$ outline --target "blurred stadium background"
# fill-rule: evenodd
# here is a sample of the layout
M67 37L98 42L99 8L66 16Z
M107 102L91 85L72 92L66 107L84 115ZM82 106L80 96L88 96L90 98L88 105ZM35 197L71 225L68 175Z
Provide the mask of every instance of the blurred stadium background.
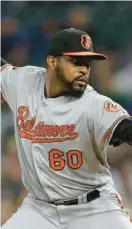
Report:
M97 91L110 97L121 104L132 116L132 2L98 2L94 1L88 2L64 2L20 1L1 2L1 49L2 57L12 64L17 66L32 65L44 66L47 48L50 37L59 29L71 27L78 28L87 31L93 40L95 49L108 55L108 60L104 62L94 62L92 69L90 83ZM12 113L6 104L2 104L1 115L2 115L1 130L2 156L2 187L1 191L2 197L2 224L14 213L26 194L26 191L21 182L21 172L17 156L17 151L14 138L13 121ZM121 194L126 208L129 209L129 213L132 214L132 148L124 144L120 147L108 149L108 161L111 166L111 170L117 189Z

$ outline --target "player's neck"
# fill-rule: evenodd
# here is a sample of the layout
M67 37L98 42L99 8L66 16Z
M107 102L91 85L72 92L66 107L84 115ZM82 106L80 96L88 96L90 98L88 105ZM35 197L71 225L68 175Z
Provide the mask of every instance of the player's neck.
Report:
M47 76L45 82L44 89L46 98L47 97L52 97L50 98L55 97L62 95L64 92L64 84L63 86L62 82L58 81L56 76L54 76L49 72L47 72Z

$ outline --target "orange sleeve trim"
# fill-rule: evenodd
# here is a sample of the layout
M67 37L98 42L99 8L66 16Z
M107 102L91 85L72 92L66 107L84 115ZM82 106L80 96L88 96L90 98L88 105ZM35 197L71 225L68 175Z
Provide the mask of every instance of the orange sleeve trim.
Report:
M114 129L118 123L119 123L124 119L130 117L126 115L122 115L124 116L119 117L112 125L106 132L104 136L104 139L108 141L109 142L111 135Z

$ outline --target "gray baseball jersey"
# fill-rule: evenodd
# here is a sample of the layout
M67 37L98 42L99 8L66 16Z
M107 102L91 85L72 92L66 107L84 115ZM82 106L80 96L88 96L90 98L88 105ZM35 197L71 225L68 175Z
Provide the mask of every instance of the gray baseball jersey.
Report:
M120 121L130 115L120 105L114 102L109 98L98 93L90 86L87 86L86 90L81 98L76 98L68 96L61 96L54 98L44 98L44 84L46 76L46 69L32 66L28 66L19 68L15 68L8 64L2 71L2 95L9 105L13 113L14 117L15 135L19 158L22 171L22 180L27 190L33 195L39 198L48 201L53 201L59 199L64 200L74 198L83 193L98 187L103 190L115 190L113 182L106 159L106 152L110 139L115 128Z

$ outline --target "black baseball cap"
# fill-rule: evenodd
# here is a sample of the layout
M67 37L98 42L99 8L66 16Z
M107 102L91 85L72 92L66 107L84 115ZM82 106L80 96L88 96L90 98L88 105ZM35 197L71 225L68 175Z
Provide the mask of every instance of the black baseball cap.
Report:
M70 29L66 29L58 31L51 39L48 50L48 55L57 56L65 55L70 56L86 56L90 58L92 60L105 60L106 58L106 56L100 53L93 52L93 44L90 36L85 32L84 31L72 28L68 28Z

